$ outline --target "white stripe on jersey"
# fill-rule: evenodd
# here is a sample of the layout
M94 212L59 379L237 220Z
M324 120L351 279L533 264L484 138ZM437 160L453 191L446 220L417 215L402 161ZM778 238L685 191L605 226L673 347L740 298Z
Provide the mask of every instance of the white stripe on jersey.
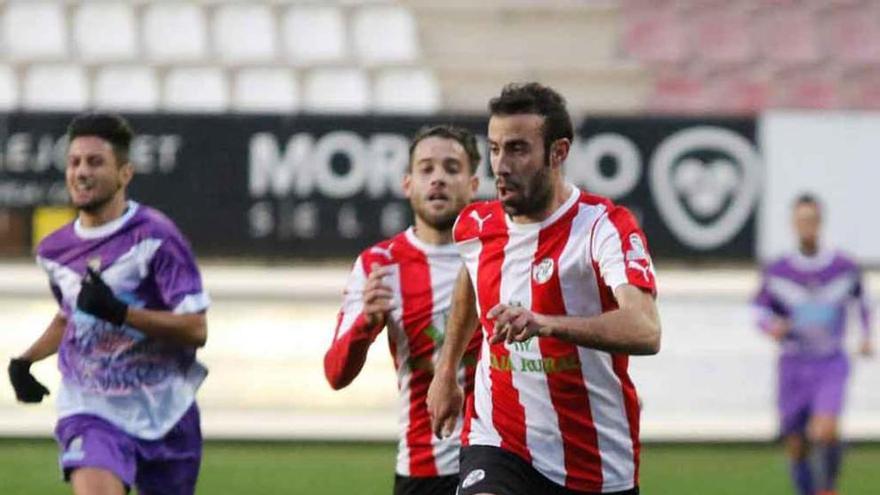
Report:
M584 380L590 385L587 389L602 462L603 491L615 491L627 489L631 486L635 474L634 453L621 382L613 370L612 356L608 353L578 346ZM570 314L599 315L602 311L598 284L593 270L587 270L591 277L573 277L563 285L563 297ZM597 228L596 239L609 238L611 242L603 242L601 249L606 251L598 254L605 259L620 260L606 265L602 268L615 282L607 283L611 287L627 280L626 269L624 265L625 255L622 251L620 235L611 221L605 221ZM572 227L572 232L587 232L597 220L603 220L604 208L592 208L582 205ZM577 245L575 255L585 252L582 245ZM589 240L589 236L573 236L569 239Z
M398 418L399 430L396 472L402 476L410 476L410 452L407 442L407 433L409 429L410 419L411 388L410 383L411 374L408 367L408 363L410 355L407 333L397 326L397 320L390 320L387 327L389 339L394 342L397 350L395 358L397 362L397 372L399 392L398 399Z
M470 445L484 445L500 447L501 443L501 438L494 426L493 419L492 387L490 377L490 348L486 336L483 337L481 347L480 358L475 373L475 387L474 400L475 416L471 421L471 429L467 440ZM485 390L487 393L477 394L476 390Z
M433 305L433 325L437 331L445 333L447 319L451 304L452 291L457 277L460 263L453 245L451 250L445 249L454 253L455 266L449 263L441 263L446 259L441 257L435 257L434 262L429 264L429 273L431 281ZM454 431L451 436L440 440L436 435L430 435L437 471L440 476L457 474L459 470L459 462L460 440L462 420L459 414ZM414 246L423 249L431 262L431 252L438 249L433 246L424 246L411 231L407 231L407 237ZM443 346L438 344L434 348L432 355L432 362L436 364ZM464 367L459 367L457 378L460 385L464 386Z
M563 443L557 416L553 407L546 375L542 373L522 373L515 371L522 359L539 360L543 358L536 338L532 339L526 351L521 345L505 344L510 354L514 371L511 375L512 384L519 392L520 403L524 408L526 447L533 453L532 464L553 481L561 485L565 485L564 454L563 449L557 448ZM506 248L500 287L500 301L507 304L518 303L528 309L532 306L531 277L534 255L538 247L537 229L530 230L524 235L524 231L510 229Z
M337 340L349 332L357 319L361 314L363 310L363 303L362 288L366 282L367 277L363 265L363 259L359 256L354 263L353 267L346 285L346 292L343 300L342 311L343 317L339 325L338 333L336 337ZM359 292L356 294L349 292L355 290Z

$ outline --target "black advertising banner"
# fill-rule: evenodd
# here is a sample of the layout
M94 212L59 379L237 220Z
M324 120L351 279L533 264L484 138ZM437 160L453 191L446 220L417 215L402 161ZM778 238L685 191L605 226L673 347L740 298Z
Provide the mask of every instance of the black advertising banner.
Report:
M200 255L263 257L350 257L368 245L404 229L411 221L411 214L399 184L407 166L409 138L421 125L446 122L466 126L484 137L487 119L472 117L392 117L184 115L128 115L138 134L130 155L138 173L130 188L132 198L160 209L176 221ZM754 142L754 119L590 118L580 123L565 174L575 184L631 208L640 218L656 256L665 258L724 257L745 258L753 255L754 215L762 171ZM71 114L0 114L0 210L28 212L41 205L65 205L63 133ZM495 193L485 153L485 138L480 138L484 159L479 171L481 196L488 199Z

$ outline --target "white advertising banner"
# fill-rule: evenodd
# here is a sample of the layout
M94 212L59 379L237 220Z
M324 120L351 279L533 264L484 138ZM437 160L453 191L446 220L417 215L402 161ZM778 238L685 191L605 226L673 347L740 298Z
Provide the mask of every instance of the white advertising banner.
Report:
M826 245L843 249L865 264L880 265L880 229L875 227L876 214L880 209L880 113L856 112L833 112L780 111L766 113L759 121L759 141L765 165L764 189L758 216L757 254L762 261L768 261L796 246L791 224L791 205L797 196L806 191L815 194L824 206L823 238Z

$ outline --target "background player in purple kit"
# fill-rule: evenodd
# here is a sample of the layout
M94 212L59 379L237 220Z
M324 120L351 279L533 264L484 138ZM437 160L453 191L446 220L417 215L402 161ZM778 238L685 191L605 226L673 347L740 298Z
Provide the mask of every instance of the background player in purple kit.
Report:
M805 194L796 199L793 209L793 220L799 243L799 250L765 267L761 288L755 299L761 329L780 343L778 399L782 435L790 458L792 480L800 495L834 494L841 460L838 419L842 411L849 365L843 343L848 309L854 302L859 305L862 327L861 353L867 356L872 353L869 309L860 271L856 263L844 255L820 245L821 208L816 197Z
M120 116L106 114L84 114L74 119L68 129L66 184L73 205L78 211L78 219L49 235L37 248L37 261L47 273L60 309L37 342L9 364L9 375L19 401L39 402L48 391L29 372L30 364L57 353L62 380L57 399L59 418L56 428L61 467L75 494L121 494L135 485L141 494L193 494L200 464L202 443L195 393L208 371L195 360L196 348L204 345L207 334L205 314L209 303L190 246L170 220L157 211L126 199L126 188L134 174L128 155L133 132Z

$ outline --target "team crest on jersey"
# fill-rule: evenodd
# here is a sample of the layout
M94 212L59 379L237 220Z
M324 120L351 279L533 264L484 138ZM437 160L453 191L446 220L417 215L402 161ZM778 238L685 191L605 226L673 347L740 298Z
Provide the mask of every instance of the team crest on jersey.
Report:
M87 262L87 266L93 270L93 271L100 272L101 268L102 261L100 255L95 255L97 256L90 257Z
M482 469L474 469L467 474L462 483L462 488L466 489L485 479L485 471Z
M553 258L545 258L532 267L532 276L535 282L539 284L547 283L553 275L555 264Z

